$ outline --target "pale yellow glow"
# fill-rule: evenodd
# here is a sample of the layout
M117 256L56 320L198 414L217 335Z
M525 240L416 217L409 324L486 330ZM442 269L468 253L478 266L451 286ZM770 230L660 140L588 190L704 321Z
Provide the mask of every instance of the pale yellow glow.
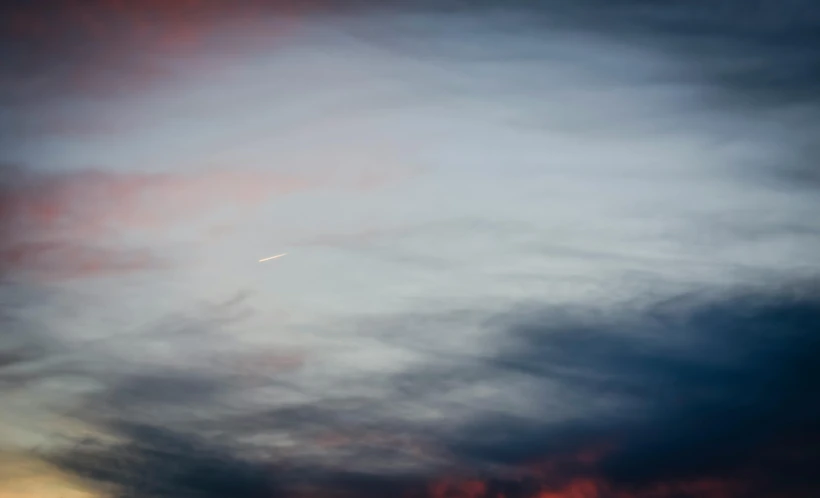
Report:
M28 458L23 455L0 454L0 498L100 498L100 494L90 489L85 488L76 480L57 471L53 468L41 462Z

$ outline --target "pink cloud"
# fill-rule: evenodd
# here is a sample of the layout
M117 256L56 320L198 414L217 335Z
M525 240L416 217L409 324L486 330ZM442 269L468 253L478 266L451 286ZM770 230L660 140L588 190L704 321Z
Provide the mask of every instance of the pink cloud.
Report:
M16 2L13 8L5 9L0 19L0 30L11 44L29 48L26 52L26 63L13 72L0 72L0 86L16 96L36 97L54 93L65 94L95 95L138 92L158 85L172 77L174 72L165 61L169 57L184 57L191 59L212 47L215 35L228 31L235 41L245 38L262 38L268 42L280 40L300 27L299 19L311 11L303 2L270 2L266 0L233 1L215 0L164 1L146 0L50 0L46 9L37 3ZM265 19L276 19L275 28L257 26Z
M91 236L105 230L161 228L194 218L227 205L245 207L257 205L275 196L318 187L324 184L320 178L305 178L289 175L241 171L212 171L194 174L142 173L120 174L89 170L70 174L48 175L27 179L2 193L1 209L12 217L13 221L25 226L27 231L44 231L50 234L60 231L64 235L78 234Z
M164 266L163 262L148 250L133 250L115 249L77 245L66 241L54 241L50 242L6 244L0 245L0 271L12 271L23 272L38 280L60 280L106 276L112 276L147 270L158 269Z
M354 175L341 180L321 174L303 175L236 169L217 169L193 173L116 173L93 170L54 174L34 174L12 169L4 173L0 189L0 267L5 271L33 271L63 278L135 271L157 267L160 259L143 250L125 249L122 236L148 232L154 233L199 220L224 208L243 211L253 209L274 197L329 186L363 190L382 186L389 177L374 182L372 176Z

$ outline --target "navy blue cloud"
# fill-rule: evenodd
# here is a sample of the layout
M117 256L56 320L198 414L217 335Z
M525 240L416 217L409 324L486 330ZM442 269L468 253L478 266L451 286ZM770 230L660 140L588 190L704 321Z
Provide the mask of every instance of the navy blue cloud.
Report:
M815 396L820 388L820 295L812 284L759 292L709 293L689 295L629 309L577 309L570 313L550 307L515 310L493 317L486 325L504 332L486 355L432 361L419 372L384 379L381 394L361 399L337 392L336 399L234 417L216 415L213 387L204 388L169 377L168 389L184 391L177 403L158 389L162 375L140 376L112 385L106 399L128 401L101 423L93 402L84 417L124 442L119 444L87 443L48 457L62 468L119 490L117 497L300 496L298 492L311 489L337 496L430 496L428 484L457 471L482 481L484 498L503 491L508 498L533 498L545 490L561 491L574 482L595 482L600 496L694 496L685 483L716 482L741 486L733 497L783 496L790 498L815 497L820 487L814 471L820 462L820 401ZM328 430L341 432L354 427L418 439L433 436L447 458L429 467L406 471L388 471L355 464L398 461L400 453L353 443L343 464L318 457L291 458L242 443L240 439L274 430L297 435ZM457 398L458 389L500 381L516 390L518 378L543 387L541 415L501 413L492 409L493 398L466 419L453 415L446 429L432 427L425 433L412 419L380 419L384 407L396 403L419 403L443 393ZM126 422L139 407L186 405L193 403L203 411L203 422L180 426L156 418L147 423ZM606 408L556 422L547 411L555 386L580 398L612 400ZM545 471L511 477L519 468ZM665 485L669 491L660 495L645 494ZM448 382L429 382L438 376Z

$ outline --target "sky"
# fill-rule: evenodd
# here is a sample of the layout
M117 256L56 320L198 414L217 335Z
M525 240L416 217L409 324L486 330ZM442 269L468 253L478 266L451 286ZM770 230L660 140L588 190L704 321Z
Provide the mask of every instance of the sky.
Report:
M820 10L809 0L625 1L398 1L18 0L0 7L0 411L0 498L806 498L820 496L820 400L820 165Z

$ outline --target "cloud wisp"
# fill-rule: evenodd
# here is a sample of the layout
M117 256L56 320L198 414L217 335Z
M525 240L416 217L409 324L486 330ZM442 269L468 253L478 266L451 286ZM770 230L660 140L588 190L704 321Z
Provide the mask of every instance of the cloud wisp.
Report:
M213 216L229 211L234 221L276 197L330 186L363 190L381 186L381 182L362 184L354 173L349 179L331 179L320 172L304 175L248 170L228 169L189 173L117 173L91 170L67 173L32 173L19 168L3 168L3 182L0 186L0 206L3 240L0 244L0 269L3 273L20 272L45 280L57 280L120 274L161 268L168 263L150 247L133 246L144 235L166 234L185 226L213 222Z
M533 306L500 314L475 311L490 334L483 342L483 354L425 354L421 363L380 379L336 379L330 392L316 391L299 373L271 378L202 371L156 371L150 375L126 370L96 380L105 386L73 413L102 436L55 450L46 458L68 471L114 489L114 496L260 497L265 496L443 496L527 498L563 497L624 498L811 496L819 490L812 474L820 456L816 453L820 407L813 397L820 379L816 366L820 302L815 283L784 286L780 289L695 293L626 308L568 310ZM448 320L403 316L361 328L395 344L394 327L423 324L429 334L445 333ZM402 347L417 351L428 343L402 334ZM556 403L572 409L561 414L553 412Z

